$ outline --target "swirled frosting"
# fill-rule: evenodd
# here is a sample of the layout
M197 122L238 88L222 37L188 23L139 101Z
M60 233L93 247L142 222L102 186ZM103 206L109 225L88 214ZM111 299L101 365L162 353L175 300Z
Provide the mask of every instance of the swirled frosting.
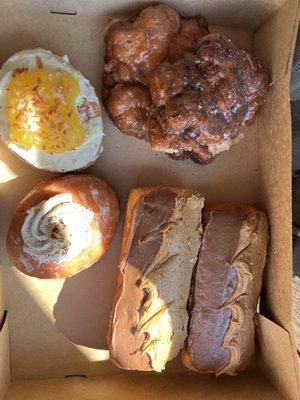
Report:
M121 261L120 270L123 277L123 287L113 313L109 338L111 359L118 365L123 368L129 369L162 371L165 367L166 362L174 358L181 349L187 334L188 315L186 307L189 293L192 274L199 247L202 230L201 219L201 212L203 205L203 197L199 192L187 193L167 188L153 189L139 199L130 217L131 229L127 236L126 253Z
M93 213L89 210L73 200L72 194L68 193L62 193L54 196L29 209L23 224L21 232L24 244L23 248L25 252L33 258L41 263L48 262L63 262L71 260L78 255L91 244L93 236L91 224L93 217Z
M140 349L141 353L147 353L151 361L151 365L154 370L159 372L165 369L166 363L176 357L183 345L187 332L188 317L186 307L194 265L200 241L201 230L200 226L201 210L204 202L197 196L192 196L188 198L176 197L174 211L170 219L160 230L162 234L162 243L152 263L140 277L140 281L136 284L149 295L140 310L140 319L137 326L138 332L146 338ZM155 232L145 238L150 241Z

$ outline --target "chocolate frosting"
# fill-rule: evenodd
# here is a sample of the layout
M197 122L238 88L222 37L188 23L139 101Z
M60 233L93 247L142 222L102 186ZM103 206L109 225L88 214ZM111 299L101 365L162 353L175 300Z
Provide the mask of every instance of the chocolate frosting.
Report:
M222 347L224 337L232 317L232 310L224 306L232 297L237 285L237 272L229 263L236 249L244 215L241 209L230 211L217 211L210 213L204 232L202 244L194 277L194 285L190 303L191 310L189 329L188 348L191 361L196 368L201 371L218 372L227 366L230 361L230 350Z
M156 189L145 194L139 199L133 210L129 223L130 227L128 232L125 227L125 232L128 237L124 238L126 251L121 261L120 268L121 275L118 299L113 312L109 337L110 357L119 366L126 369L149 370L162 370L167 360L177 355L186 337L188 316L186 309L192 273L200 242L201 226L201 210L203 206L203 200L202 196L191 195L186 197L168 189Z
M150 360L148 356L138 351L142 346L145 339L145 335L138 336L137 330L140 308L145 300L147 295L146 290L140 290L137 283L143 271L146 271L153 261L162 241L162 233L161 229L170 218L173 212L175 205L175 195L168 191L159 192L151 192L145 196L137 205L133 215L134 231L131 245L123 265L124 283L122 295L119 299L116 309L110 353L111 357L123 368L151 370ZM147 236L151 232L156 232L150 240L146 240Z
M188 328L189 332L184 351L184 360L187 366L200 372L209 372L219 375L224 373L234 375L248 366L255 351L254 338L254 317L261 288L263 270L265 262L268 237L268 224L265 214L249 206L220 205L213 209L209 208L204 211L204 232L202 242L193 276L189 305L190 319Z

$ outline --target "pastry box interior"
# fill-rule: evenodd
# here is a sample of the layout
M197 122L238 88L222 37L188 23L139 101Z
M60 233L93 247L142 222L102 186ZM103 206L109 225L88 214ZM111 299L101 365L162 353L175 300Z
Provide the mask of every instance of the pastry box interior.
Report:
M52 175L29 166L4 146L0 144L0 233L1 237L0 302L0 398L7 400L159 399L225 399L299 399L299 377L292 325L291 263L292 257L291 213L291 128L289 98L290 70L298 24L299 0L170 0L165 2L185 16L203 15L209 23L210 31L227 35L238 46L255 54L269 73L272 84L254 124L246 128L243 140L218 156L210 165L198 165L190 160L176 161L162 153L153 151L148 143L120 133L112 123L103 108L104 148L99 159L85 171L102 178L114 188L120 200L121 216L112 244L103 258L93 266L69 278L43 280L30 277L15 269L6 252L5 239L12 213L19 202L35 184ZM109 360L107 341L109 321L117 279L120 244L127 198L130 190L137 187L162 185L198 188L208 201L224 201L248 203L266 212L269 218L270 242L256 327L256 354L250 368L236 376L216 377L189 371L181 363L180 356L170 362L163 373L126 371L118 368ZM118 0L12 0L1 2L0 22L0 64L17 51L41 47L61 56L66 54L73 66L79 69L91 82L100 98L105 49L104 42L104 29L111 17L136 15L140 10L150 4L146 1Z

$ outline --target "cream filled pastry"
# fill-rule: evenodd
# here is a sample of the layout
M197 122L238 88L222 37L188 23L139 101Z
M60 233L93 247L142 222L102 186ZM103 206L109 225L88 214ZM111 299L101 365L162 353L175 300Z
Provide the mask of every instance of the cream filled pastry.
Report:
M14 54L3 65L0 72L0 139L15 153L33 166L41 169L58 172L72 171L84 168L96 160L102 150L102 143L103 131L101 106L93 88L87 79L69 63L67 56L61 58L44 49L33 49Z
M73 201L73 197L71 193L62 193L54 196L42 202L28 210L27 215L24 221L21 232L24 243L24 251L38 261L43 262L54 261L59 263L70 260L78 255L85 249L91 245L93 238L93 232L92 228L93 214L90 210ZM100 233L99 234L99 240L101 240Z
M167 187L169 188L143 188L132 191L129 198L122 240L119 283L117 291L115 305L112 313L110 329L108 340L111 360L120 367L126 369L162 371L168 361L176 357L184 342L187 332L188 315L186 309L192 273L200 243L202 230L201 219L201 212L204 201L203 196L196 190Z
M58 278L70 276L92 265L104 254L110 243L117 224L119 212L118 201L114 191L103 181L93 176L92 175L67 175L53 178L39 184L23 199L14 212L7 236L7 251L19 270L29 275L41 278Z
M268 225L266 215L262 212L245 205L216 204L205 207L203 216L204 222L204 230L202 242L194 272L188 309L190 317L189 321L188 334L183 352L183 362L188 368L201 372L209 372L216 375L225 374L234 375L248 366L255 351L254 336L254 319L261 289L263 272L266 256L268 237Z

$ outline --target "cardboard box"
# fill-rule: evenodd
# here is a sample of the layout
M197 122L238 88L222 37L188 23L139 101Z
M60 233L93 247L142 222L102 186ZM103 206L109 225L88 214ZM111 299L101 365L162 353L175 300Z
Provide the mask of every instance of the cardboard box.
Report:
M165 399L246 400L287 398L294 400L299 399L299 376L293 336L291 309L291 131L289 97L289 76L299 16L299 0L184 0L166 1L187 16L201 13L215 30L227 34L238 45L254 52L270 72L273 84L254 126L245 129L245 140L220 156L209 166L199 166L190 161L176 162L164 155L152 152L148 144L118 133L105 114L105 129L104 152L99 159L88 171L102 177L114 186L119 195L123 211L129 190L135 186L164 184L200 187L208 200L249 202L266 210L269 216L271 236L269 256L266 271L257 328L257 362L247 371L235 377L212 377L188 372L178 360L172 361L163 374L126 372L115 368L108 359L106 336L113 292L116 284L117 264L122 218L112 246L103 261L70 279L43 281L25 276L12 267L6 255L4 241L12 210L34 184L49 175L32 169L1 146L0 161L1 275L0 316L0 398L7 400L24 400ZM109 16L130 13L145 6L147 1L119 0L12 0L0 3L0 63L4 62L11 54L23 49L42 47L60 55L67 54L72 64L87 76L100 94L104 50L102 30Z

